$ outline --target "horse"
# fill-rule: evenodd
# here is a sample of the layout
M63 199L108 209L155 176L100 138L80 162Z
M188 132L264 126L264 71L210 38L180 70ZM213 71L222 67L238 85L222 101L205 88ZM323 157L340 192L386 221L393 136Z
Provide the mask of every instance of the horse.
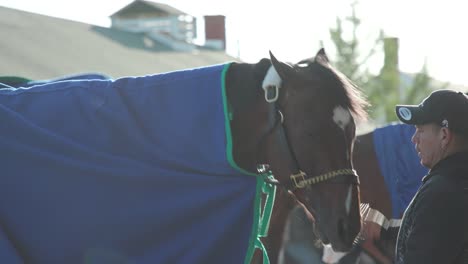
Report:
M343 264L383 263L382 259L393 262L397 234L400 220L406 208L419 187L423 176L427 174L428 170L420 164L418 155L411 141L412 136L415 130L415 126L399 123L391 123L377 128L370 132L357 136L353 152L353 164L360 177L360 201L364 204L368 204L371 208L380 212L387 221L382 229L379 241L358 241L351 252L337 260L336 263ZM309 219L302 209L297 207L289 217L287 227L290 233L285 240L281 253L284 259L283 263L322 263L322 246L318 244Z
M315 219L322 240L338 250L349 250L360 229L358 178L351 161L356 128L355 120L365 118L365 101L356 87L344 76L331 66L322 48L315 57L292 64L279 61L273 55L256 63L229 63L194 69L169 73L107 80L70 80L39 84L26 88L0 88L1 149L0 165L3 169L0 191L0 232L4 233L0 248L15 260L36 263L130 261L141 263L225 263L276 262L287 217L296 204L301 204ZM193 83L197 87L187 90L170 87L176 81L183 81L182 88ZM214 90L206 88L208 80L222 87ZM183 94L173 95L168 91L181 90ZM155 168L159 161L165 161L163 168ZM164 191L177 195L167 197Z

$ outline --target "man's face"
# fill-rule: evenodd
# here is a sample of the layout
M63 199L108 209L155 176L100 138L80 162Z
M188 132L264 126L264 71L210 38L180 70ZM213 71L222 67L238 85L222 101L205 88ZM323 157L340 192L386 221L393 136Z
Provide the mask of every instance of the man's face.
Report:
M441 127L434 124L425 124L423 125L416 125L416 130L412 138L412 141L414 144L422 165L428 168L432 168L436 163L442 159L443 151L441 142L442 138L441 133Z

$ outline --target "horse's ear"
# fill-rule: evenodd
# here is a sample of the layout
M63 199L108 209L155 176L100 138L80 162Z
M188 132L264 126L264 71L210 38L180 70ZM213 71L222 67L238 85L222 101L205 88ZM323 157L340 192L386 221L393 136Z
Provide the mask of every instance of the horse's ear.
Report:
M329 64L329 60L327 54L326 56L325 49L323 48L321 48L317 53L315 57L315 62L325 64Z
M292 76L293 76L294 72L294 71L293 67L286 63L282 62L281 62L278 60L276 58L272 53L271 51L269 52L270 56L271 62L273 66L281 78L282 80L286 80Z

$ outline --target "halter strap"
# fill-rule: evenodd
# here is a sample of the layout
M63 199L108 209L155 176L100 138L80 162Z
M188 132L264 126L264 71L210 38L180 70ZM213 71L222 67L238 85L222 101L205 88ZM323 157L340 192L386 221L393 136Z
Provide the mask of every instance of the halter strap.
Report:
M355 170L351 169L340 169L316 176L306 179L307 174L301 171L297 174L290 175L290 180L291 178L293 188L298 189L304 188L307 186L316 184L330 180L339 176L355 176L351 182L352 183L359 184L358 176Z

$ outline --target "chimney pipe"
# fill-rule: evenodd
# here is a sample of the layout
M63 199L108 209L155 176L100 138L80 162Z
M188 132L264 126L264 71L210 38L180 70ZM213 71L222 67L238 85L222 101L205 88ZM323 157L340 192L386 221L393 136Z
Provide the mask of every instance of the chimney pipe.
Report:
M225 16L221 15L208 15L204 16L205 24L205 46L211 48L219 50L225 50L226 48L225 20Z

